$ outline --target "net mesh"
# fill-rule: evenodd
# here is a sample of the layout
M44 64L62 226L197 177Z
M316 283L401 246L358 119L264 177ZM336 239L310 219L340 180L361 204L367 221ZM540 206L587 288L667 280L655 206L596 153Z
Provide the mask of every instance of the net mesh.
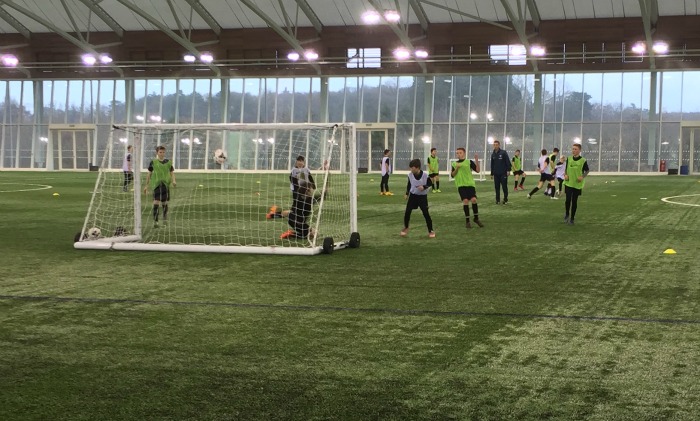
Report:
M164 125L139 127L135 126L115 127L101 167L80 241L119 241L119 237L139 237L139 242L149 244L217 245L263 247L318 247L326 237L332 237L335 243L348 241L351 233L351 200L355 200L351 190L351 146L353 131L349 125L300 126L291 128L277 125L209 126L168 127ZM297 235L281 236L292 227L286 215L293 205L290 174L297 162L297 156L303 156L316 188L309 196L311 211L302 221L312 227L313 235L303 238ZM165 158L172 162L174 183L170 186L166 215L163 201L154 212L154 186L146 186L149 165L156 157L156 146L165 146ZM136 179L130 180L126 168L127 145L133 145L131 161Z

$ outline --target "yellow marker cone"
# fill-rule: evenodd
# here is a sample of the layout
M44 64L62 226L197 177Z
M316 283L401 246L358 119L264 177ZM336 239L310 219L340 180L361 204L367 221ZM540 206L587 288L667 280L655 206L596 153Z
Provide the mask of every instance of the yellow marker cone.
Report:
M667 249L662 253L665 254L677 254L675 250L671 249Z
M59 196L59 193L55 192L57 193L53 193L53 196Z

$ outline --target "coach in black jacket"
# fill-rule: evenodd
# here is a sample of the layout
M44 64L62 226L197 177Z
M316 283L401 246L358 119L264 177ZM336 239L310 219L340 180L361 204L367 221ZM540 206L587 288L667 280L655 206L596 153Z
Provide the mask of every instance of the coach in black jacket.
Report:
M504 196L503 200L503 204L508 203L508 175L511 170L511 163L508 155L505 150L500 149L500 143L498 140L494 140L493 145L493 151L491 157L491 177L494 181L496 196L496 204L500 204L500 191L502 187Z

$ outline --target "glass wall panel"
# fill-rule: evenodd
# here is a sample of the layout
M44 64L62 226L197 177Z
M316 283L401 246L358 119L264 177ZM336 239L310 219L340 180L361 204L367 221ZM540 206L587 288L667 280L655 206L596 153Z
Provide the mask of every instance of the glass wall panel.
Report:
M621 101L622 97L622 73L606 73L603 77L602 115L603 121L612 122L619 122L621 119L622 105Z
M586 122L597 122L601 120L602 112L601 99L603 83L603 75L601 74L587 73L583 75L584 81L583 101L584 103L582 116L583 116L582 120Z
M280 78L277 83L277 98L276 121L280 123L292 123L292 115L294 104L294 79L290 78ZM342 101L338 105L342 108Z
M222 123L223 112L222 83L221 79L212 79L211 82L211 92L209 116L209 122L214 123Z
M93 124L98 123L97 118L98 116L97 109L99 102L98 92L99 90L99 80L88 80L84 82L83 115L82 120L84 123Z
M515 149L523 149L523 131L524 125L521 123L508 123L505 127L505 132L501 143L501 147L508 152L510 158L512 158Z
M523 75L511 75L509 79L508 105L507 110L506 121L511 122L524 122L525 105L529 100L527 86L527 78Z
M242 115L243 89L244 79L229 79L229 92L227 116L227 122L236 123L242 122ZM292 91L290 88L290 94Z
M683 74L680 72L665 72L661 74L660 79L663 85L662 88L661 109L663 114L661 118L664 121L680 121L682 114Z
M488 121L488 115L491 114L493 119L493 114L489 108L489 100L488 96L489 82L489 76L473 76L471 79L471 84L470 121L474 123L482 123Z
M177 80L167 79L159 82L162 82L162 100L157 102L159 102L159 108L151 111L154 115L160 115L162 120L167 123L171 123L176 121L178 93ZM152 102L156 102L149 100L149 108L151 103ZM160 91L158 95L160 97Z
M328 101L329 121L334 122L343 122L343 114L345 103L345 78L339 77L332 77L328 79Z
M623 73L623 79L622 83L623 87L622 94L622 121L639 121L642 119L643 109L643 73Z
M196 79L195 81L193 95L193 105L192 122L197 123L209 123L209 110L211 103L211 99L210 95L211 91L211 79Z
M321 78L311 78L310 111L310 116L307 122L322 122L321 107Z
M67 114L66 122L70 124L81 124L83 100L83 81L77 80L70 80L68 83Z
M470 92L471 84L470 86L471 76L454 76L453 81L452 122L455 123L465 123L469 121L471 97Z
M66 123L66 110L68 91L68 81L57 80L53 82L52 88L54 89L47 94L52 96L51 102L52 106L52 112L50 118L50 122L57 124Z
M558 100L562 107L557 114L558 121L571 122L575 122L580 121L585 108L590 108L590 103L586 103L583 91L583 84L584 78L583 74L563 74L562 79L561 96ZM566 142L565 137L563 142Z
M277 89L277 78L266 78L261 80L262 84L261 94L260 103L261 101L260 110L261 110L260 119L260 123L274 123L276 119L275 111L276 113Z
M259 118L259 100L261 88L261 83L260 79L250 78L246 78L244 81L244 90L242 122L245 123L257 123Z
M177 103L178 105L178 115L177 113L178 123L193 123L193 111L195 80L193 79L181 79L179 82Z
M159 79L150 79L145 81L146 85L146 95L144 99L145 104L137 106L137 109L141 109L145 107L144 114L143 114L145 122L152 124L162 123L164 119L167 124L168 120L162 115L163 85L163 81Z
M359 90L360 77L348 77L346 81L345 96L345 117L343 122L359 122L360 99Z
M639 167L640 161L639 157L641 129L641 123L637 122L632 123L623 123L621 127L621 138L622 140L620 154L620 171L639 171Z
M416 153L415 149L416 143L413 139L413 131L414 129L413 124L398 124L397 126L396 141L394 155L396 162L401 162L405 161L411 157Z
M620 144L620 124L610 123L601 125L601 137L597 143L601 147L600 171L618 171Z
M379 112L380 122L395 122L396 120L397 99L398 91L398 77L393 76L389 77L381 77L381 89L380 108Z
M416 87L415 100L414 102L415 106L413 111L414 121L417 123L423 123L429 120L430 115L432 114L431 110L426 110L426 92L430 93L429 99L432 99L432 93L433 77L416 77L415 81ZM426 113L428 117L426 120Z
M682 119L688 121L700 121L700 97L697 93L697 88L700 87L700 71L687 71L683 73L683 86L684 88L682 92Z
M310 111L311 78L297 78L295 81L295 91L294 107L293 122L298 123L304 123L308 122Z
M431 147L435 147L438 151L442 151L442 157L443 161L447 158L446 153L449 150L448 147L450 132L450 125L446 124L435 124L433 127L433 132L432 143L426 149L422 150L422 154L416 153L413 157L421 159L421 164L427 165L427 158L430 152Z
M506 118L506 107L508 103L508 98L511 93L511 89L510 85L511 77L507 75L495 75L489 77L488 112L491 116L486 118L492 121L503 122ZM513 95L517 99L517 93Z
M46 124L50 123L53 111L52 96L53 81L42 81L42 111L40 120L37 122L40 124ZM4 100L4 93L2 98L0 98L0 102Z
M361 105L362 109L362 113L361 122L370 123L378 122L378 107L380 79L379 77L364 77L361 79L362 89L361 93L362 99Z
M123 80L119 80L115 82L114 99L114 108L113 106L114 121L117 123L123 123L127 122L126 95L126 82Z
M469 159L473 159L474 153L479 154L480 157L483 158L483 152L485 148L486 138L486 124L470 124L469 127L468 135L467 156Z
M453 77L437 76L434 81L433 106L433 122L439 123L448 122L450 118L451 106L453 98Z
M146 80L133 80L134 98L134 104L131 111L132 115L130 117L132 123L142 123L146 122L148 118L147 113L146 104L147 90L147 84Z
M415 109L414 105L415 95L415 78L411 77L399 77L398 80L399 87L398 96L398 107L396 120L399 122L410 122L414 121L414 113Z
M586 139L586 141L582 143L582 150L581 154L585 157L589 165L589 169L592 171L600 171L599 164L599 149L601 142L601 125L594 123L584 123L582 126L582 139Z
M675 168L680 169L680 165L687 165L688 162L679 162L680 152L680 123L674 123L664 122L661 124L660 135L661 143L668 142L668 145L665 145L664 149L667 153L661 155L660 159L666 159L667 163L667 168ZM687 148L687 142L683 146Z
M114 96L114 90L115 80L99 80L99 96L97 100L96 117L96 121L101 124L111 124L113 116Z

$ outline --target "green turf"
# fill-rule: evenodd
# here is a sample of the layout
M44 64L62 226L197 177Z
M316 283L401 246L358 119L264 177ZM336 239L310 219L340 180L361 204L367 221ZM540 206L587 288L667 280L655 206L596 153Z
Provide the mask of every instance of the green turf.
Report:
M30 188L27 184L51 184L48 190L0 193L0 419L48 419L415 420L475 419L693 420L700 418L700 259L700 182L694 177L589 177L574 227L562 224L564 200L550 200L539 194L527 201L525 192L511 193L509 205L496 206L490 181L477 185L484 228L465 229L461 205L453 185L442 179L442 193L429 195L437 238L429 240L420 211L414 211L409 238L401 238L405 176L391 176L392 197L379 196L378 176L360 176L359 219L362 247L314 257L84 251L73 250L72 237L82 224L95 180L95 173L0 173L0 191ZM675 199L691 206L663 203L662 196L692 195ZM662 254L671 247L676 255Z

